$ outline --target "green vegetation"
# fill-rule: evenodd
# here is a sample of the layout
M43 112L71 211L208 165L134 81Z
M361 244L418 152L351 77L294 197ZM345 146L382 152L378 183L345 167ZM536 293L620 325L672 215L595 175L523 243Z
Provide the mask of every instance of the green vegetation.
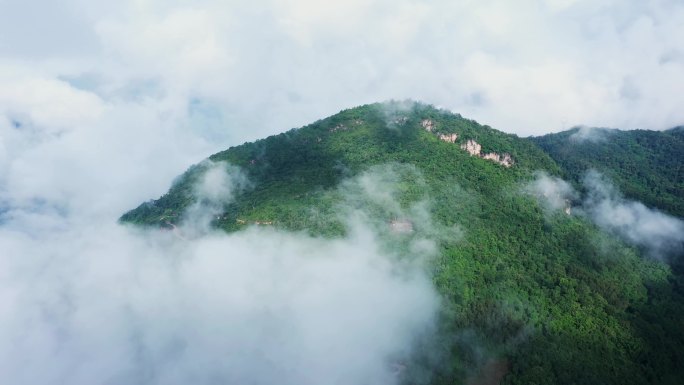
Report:
M580 140L574 139L579 132L579 128L559 133L533 138L563 169L563 178L578 183L588 169L596 169L611 178L626 196L680 217L684 217L684 127L678 127L663 132L642 130L624 131L600 129L594 129L589 139Z
M347 230L339 215L340 207L362 208L381 225L397 218L397 210L355 199L353 178L370 173L393 173L394 195L403 215L416 215L422 201L432 220L428 227L415 217L416 234L425 234L439 240L439 256L432 264L433 280L444 298L438 339L421 342L414 362L408 364L407 382L424 371L433 372L432 384L466 383L493 359L508 363L505 384L678 384L684 376L684 303L682 281L667 265L641 257L637 250L606 234L581 217L546 211L534 198L521 192L536 170L579 179L582 167L558 155L560 136L535 139L551 157L531 140L500 132L457 115L420 104L393 102L356 107L299 129L235 147L211 156L211 161L226 161L241 168L254 185L228 202L213 224L231 233L257 222L272 222L276 227L327 237L342 237ZM669 211L677 214L682 206L681 163L672 165L667 158L650 151L680 151L674 157L684 154L678 144L648 147L642 143L661 142L632 139L647 160L642 177L628 178L628 172L618 167L609 168L618 185L635 198L645 180L658 186L649 190L656 204L666 193ZM184 210L196 201L192 188L205 166L191 167L164 196L125 214L121 221L154 226L181 222ZM509 168L468 154L458 146L472 138L482 145L482 152L510 153L516 164ZM456 143L441 141L438 134L458 133ZM618 152L614 159L629 158L629 152ZM681 139L681 130L664 134ZM445 364L434 367L434 356ZM582 155L565 155L569 159L580 159ZM389 241L401 240L395 233ZM605 163L606 155L595 161ZM431 131L424 129L429 119Z

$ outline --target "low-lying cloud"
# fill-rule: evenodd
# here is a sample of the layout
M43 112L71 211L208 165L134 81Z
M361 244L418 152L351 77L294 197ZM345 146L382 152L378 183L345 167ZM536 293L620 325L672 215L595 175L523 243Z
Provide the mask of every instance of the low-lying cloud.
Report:
M208 233L212 231L211 225L213 220L224 211L225 206L233 201L236 195L250 188L252 184L241 169L225 162L214 162L208 159L195 166L200 169L200 176L193 186L192 194L196 201L187 208L182 216L181 228L184 234L194 237ZM178 230L174 225L174 231Z
M521 4L499 0L476 2L355 1L325 2L306 0L247 2L200 0L189 6L177 1L127 1L41 0L0 2L0 367L0 378L10 384L127 384L240 382L253 372L256 384L277 377L279 383L334 383L345 369L345 382L392 383L391 368L409 342L412 329L428 326L435 296L420 268L396 275L392 248L377 247L379 223L366 223L363 214L349 224L349 237L332 241L260 228L227 236L188 220L181 231L187 242L172 232L143 232L114 225L118 216L141 202L164 193L173 177L210 154L238 144L309 123L347 107L380 100L410 98L434 103L509 132L539 134L577 124L631 128L664 128L681 123L684 95L673 79L684 79L680 44L684 9L679 1L641 2L544 1ZM435 251L435 239L458 239L458 229L442 229L417 218L429 211L421 202L389 209L404 230L408 216L416 227L408 238L417 256ZM216 207L210 198L194 217L205 225ZM351 316L368 316L369 323L346 329ZM278 295L298 286L305 291L287 300ZM271 265L280 263L289 275L280 276ZM357 277L373 278L377 286L367 287ZM326 371L328 356L338 360L332 371ZM317 295L335 300L320 304L310 297ZM407 298L397 305L396 292ZM357 297L360 287L371 291Z
M560 178L551 176L542 172L538 172L534 180L524 187L524 191L537 197L543 203L545 207L551 210L564 210L570 208L573 200L577 199L578 194L570 184Z
M597 143L605 141L611 132L609 130L595 127L581 126L576 128L576 131L569 137L570 141L575 142L584 142Z
M438 243L453 243L461 240L464 231L458 226L445 226L432 219L431 210L435 204L427 192L429 189L419 169L409 164L391 163L372 167L359 175L342 183L339 189L342 195L343 201L336 210L344 216L349 217L363 216L363 221L372 223L378 234L402 234L401 238L410 239L408 250L421 249L420 245L430 250L415 254L431 256L437 252L436 248Z
M650 255L660 258L665 258L672 255L681 255L684 250L684 221L648 207L639 202L624 199L613 185L602 175L595 171L589 171L583 181L588 190L588 195L584 203L585 209L597 225L620 236L635 245L645 248Z
M0 326L0 375L5 382L15 384L214 384L218 383L283 384L394 384L399 382L417 336L430 333L440 301L422 263L399 263L407 256L393 254L378 237L376 230L358 215L348 220L345 238L325 239L263 227L252 227L240 233L205 231L191 240L165 230L142 230L104 220L42 233L28 234L10 220L0 227ZM222 164L210 165L197 186L208 200L207 211L196 210L193 216L213 215L214 197L229 196L247 183L238 169ZM435 250L430 247L414 249L417 260ZM184 223L179 231L186 231L200 219Z
M624 240L643 249L652 257L665 260L671 257L684 255L684 222L680 219L648 207L639 202L626 199L622 196L614 185L603 175L595 170L590 170L585 176L582 182L586 191L579 205L571 208L572 203L577 201L580 195L574 188L562 179L541 173L523 189L538 197L544 206L551 210L565 209L568 214L572 211L586 216L602 229L618 236Z

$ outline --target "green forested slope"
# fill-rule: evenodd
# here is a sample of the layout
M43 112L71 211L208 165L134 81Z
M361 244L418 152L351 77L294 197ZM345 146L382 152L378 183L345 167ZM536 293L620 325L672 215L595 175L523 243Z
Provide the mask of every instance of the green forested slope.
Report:
M679 384L684 374L684 299L669 266L639 256L637 250L604 233L582 217L547 211L532 197L521 190L538 169L560 176L562 168L530 140L502 133L456 115L419 104L388 103L356 107L302 128L232 148L209 157L214 161L226 161L243 169L252 184L225 207L213 224L228 231L238 231L253 222L271 222L282 229L307 231L317 236L342 237L346 231L339 214L340 205L360 206L381 225L401 218L413 221L416 231L404 237L426 236L438 240L439 256L432 264L433 279L444 299L438 338L425 342L408 368L406 382L411 383L422 371L432 372L431 383L448 384L471 382L494 363L505 368L504 384ZM184 210L196 200L192 186L206 167L200 164L189 169L162 198L144 204L121 217L124 222L156 226L181 222ZM398 209L360 203L353 196L355 177L391 174ZM515 163L510 169L492 161L471 156L458 146L472 138L482 145L482 152L510 153ZM439 140L438 134L458 133L456 144ZM431 219L428 223L418 219L419 207L424 207ZM401 236L385 233L401 249ZM433 131L424 129L428 119Z
M679 127L664 131L633 130L629 131L594 129L588 139L576 139L579 128L559 133L532 138L562 167L564 178L578 182L587 170L593 168L609 176L626 196L680 217L684 217L684 128Z

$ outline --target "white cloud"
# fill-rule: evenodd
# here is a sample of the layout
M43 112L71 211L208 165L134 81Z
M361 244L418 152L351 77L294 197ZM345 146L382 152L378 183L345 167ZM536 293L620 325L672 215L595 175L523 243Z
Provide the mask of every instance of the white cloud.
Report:
M183 232L194 238L212 231L211 224L213 219L223 212L225 205L232 202L236 195L250 188L252 184L240 169L224 162L213 162L208 159L199 164L201 171L201 176L194 186L193 195L198 200L187 208L183 216Z
M621 197L618 192L603 175L595 171L591 171L584 177L584 183L588 190L588 196L585 203L585 209L598 226L606 230L617 234L629 242L643 248L654 257L664 259L673 256L681 255L684 250L684 221L648 207L639 202L627 200Z
M246 350L246 361L272 364L259 372L306 384L295 372L282 374L283 361L298 369L312 364L332 377L349 368L377 384L388 374L377 358L406 344L406 330L423 322L432 305L429 285L418 275L401 284L385 268L372 237L327 243L302 236L254 230L226 238L209 236L187 246L162 235L142 236L112 225L122 212L166 191L173 177L208 155L232 145L299 126L354 105L392 98L413 98L446 107L505 131L527 134L559 130L574 125L663 128L682 123L684 56L680 40L684 26L684 5L677 1L439 1L389 0L332 2L302 1L126 1L105 3L80 0L0 1L0 249L0 321L0 373L18 383L92 383L104 372L115 383L202 382L206 373L228 376L220 356L237 354L228 345L255 337L238 333L248 324L262 329L264 351ZM376 309L384 329L371 322L344 336L352 353L369 334L377 338L375 348L358 355L338 355L335 365L319 360L342 340L326 340L325 322L357 322L346 316L367 314ZM414 313L388 294L397 290L416 301ZM319 250L332 250L332 259L305 268L304 259L317 259ZM274 255L281 255L289 276L273 276ZM294 325L287 333L268 320L285 307L283 327ZM285 299L277 296L303 284L307 295ZM333 309L320 300L350 291ZM418 239L414 251L432 251L429 239ZM258 287L267 283L260 298L238 295ZM357 273L365 273L370 282L346 286ZM359 289L377 290L355 302L349 300ZM286 358L297 338L301 354ZM386 328L388 318L407 321ZM248 373L239 368L234 374L239 380ZM340 276L329 276L330 269L340 269ZM418 205L410 214L425 213ZM345 261L340 255L359 256Z
M398 379L392 372L392 363L407 358L414 335L429 328L438 304L430 280L418 271L398 273L366 229L347 240L328 241L256 228L237 235L212 235L188 243L166 234L137 234L111 224L93 228L57 232L38 243L3 230L0 236L2 273L0 329L0 372L6 382L20 384L68 383L73 384L183 384L236 383L273 384L365 383L394 384Z
M198 216L173 231L137 230L99 219L46 229L34 224L26 231L27 222L12 217L0 227L0 325L0 375L9 383L33 384L54 383L87 384L207 384L214 383L293 384L354 383L399 384L398 364L408 361L416 337L431 331L440 300L421 261L435 252L434 240L422 237L416 241L410 257L393 253L360 214L347 217L348 237L330 240L258 227L230 235L194 226L202 215L210 214L221 198L229 198L247 183L238 169L221 164L209 164L196 185L207 210L193 209L188 214ZM382 204L393 206L389 195L382 194ZM49 212L42 212L44 218L55 219Z
M25 39L8 25L4 47L11 61L29 58L16 48L23 44L44 55L41 62L22 62L55 75L97 74L106 89L156 82L159 98L183 102L195 97L213 102L227 115L226 126L235 141L254 138L306 123L349 106L391 98L414 98L436 103L504 130L525 134L555 131L577 125L661 129L683 123L679 82L684 72L680 39L684 22L684 6L677 1L641 2L590 1L458 2L436 1L429 4L413 1L325 2L291 0L254 3L205 1L199 3L132 1L103 6L66 1L62 13L44 23L60 26L68 20L78 20L79 34L96 40L75 54L68 39L57 39L55 50L45 50L36 39ZM6 6L5 12L30 17L26 9Z
M538 173L535 179L524 187L524 191L537 197L548 209L555 210L566 210L571 208L572 201L578 199L578 194L570 184L559 178L550 176L545 173Z
M580 194L567 182L559 178L550 176L544 173L538 173L533 181L523 187L523 191L536 196L546 208L554 210L565 209L567 214L576 214L587 217L603 230L618 236L627 242L642 248L653 258L665 260L681 255L684 251L684 221L648 207L639 202L623 198L615 186L602 174L591 169L582 180L585 190L579 205L571 206L580 199ZM595 140L586 137L582 140Z
M12 68L0 68L0 81L3 86L0 90L0 112L16 124L27 125L34 125L36 128L50 130L47 134L56 134L58 130L75 129L95 122L101 115L105 107L101 99L94 94L75 89L65 82L55 78L33 76L29 73L23 73Z
M605 141L611 133L611 131L605 129L593 127L584 126L576 127L576 132L575 132L569 136L569 140L576 142L581 142L586 141L595 143Z

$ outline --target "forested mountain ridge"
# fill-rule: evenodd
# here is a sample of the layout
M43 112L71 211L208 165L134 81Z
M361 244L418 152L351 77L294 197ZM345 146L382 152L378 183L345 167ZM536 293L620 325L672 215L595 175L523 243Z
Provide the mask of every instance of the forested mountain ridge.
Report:
M371 166L391 162L407 163L424 166L441 175L458 175L462 187L484 190L504 182L511 183L524 176L531 176L531 170L545 170L553 174L561 172L553 160L541 151L529 140L501 132L449 112L413 102L394 102L383 104L373 104L350 109L307 126L264 139L230 148L208 158L214 162L225 161L242 169L254 184L249 194L238 196L235 203L227 207L227 220L216 224L228 230L241 228L233 225L237 216L256 219L267 218L291 229L307 228L305 224L299 224L280 217L276 213L252 212L246 207L257 207L270 202L288 200L301 201L319 193L321 189L334 187L341 181ZM122 217L123 221L147 224L174 222L187 206L194 201L192 187L203 166L195 165L176 181L170 191L158 200L145 203ZM514 165L508 169L485 157L493 154L504 156L509 155ZM479 155L472 156L464 147L469 143L479 147Z
M401 249L403 237L430 236L438 242L438 257L430 263L434 282L443 298L439 338L418 351L415 362L408 363L404 383L415 383L419 373L432 371L431 384L474 383L493 365L503 368L502 384L678 384L684 374L684 300L678 277L667 264L647 258L636 248L599 229L585 216L549 208L526 188L541 172L578 181L593 162L576 164L556 154L576 131L531 139L506 134L447 111L412 102L389 102L356 107L298 129L216 153L208 159L241 174L230 199L217 209L211 225L229 231L239 231L249 226L264 225L326 237L341 237L347 231L337 212L344 206L364 209ZM194 187L211 164L207 162L191 167L161 199L145 203L121 217L123 222L165 227L183 224L184 213L201 199ZM651 155L654 177L645 176L633 184L654 183L673 198L668 204L672 213L683 203L663 180L679 173L674 163L659 164L661 156ZM361 200L354 189L366 181L391 184L396 207ZM628 168L613 167L603 171L621 187L631 185ZM650 142L661 143L647 134L636 145L645 155ZM681 128L664 134L681 141ZM634 197L640 190L625 189L625 193ZM424 357L440 356L440 365ZM677 143L665 145L671 150L679 148ZM430 221L417 218L426 212ZM626 152L617 158L630 158Z
M680 217L684 217L684 127L677 127L664 131L635 130L627 131L582 127L558 133L532 138L538 145L556 161L563 170L563 177L578 184L588 169L596 169L608 175L626 196Z

